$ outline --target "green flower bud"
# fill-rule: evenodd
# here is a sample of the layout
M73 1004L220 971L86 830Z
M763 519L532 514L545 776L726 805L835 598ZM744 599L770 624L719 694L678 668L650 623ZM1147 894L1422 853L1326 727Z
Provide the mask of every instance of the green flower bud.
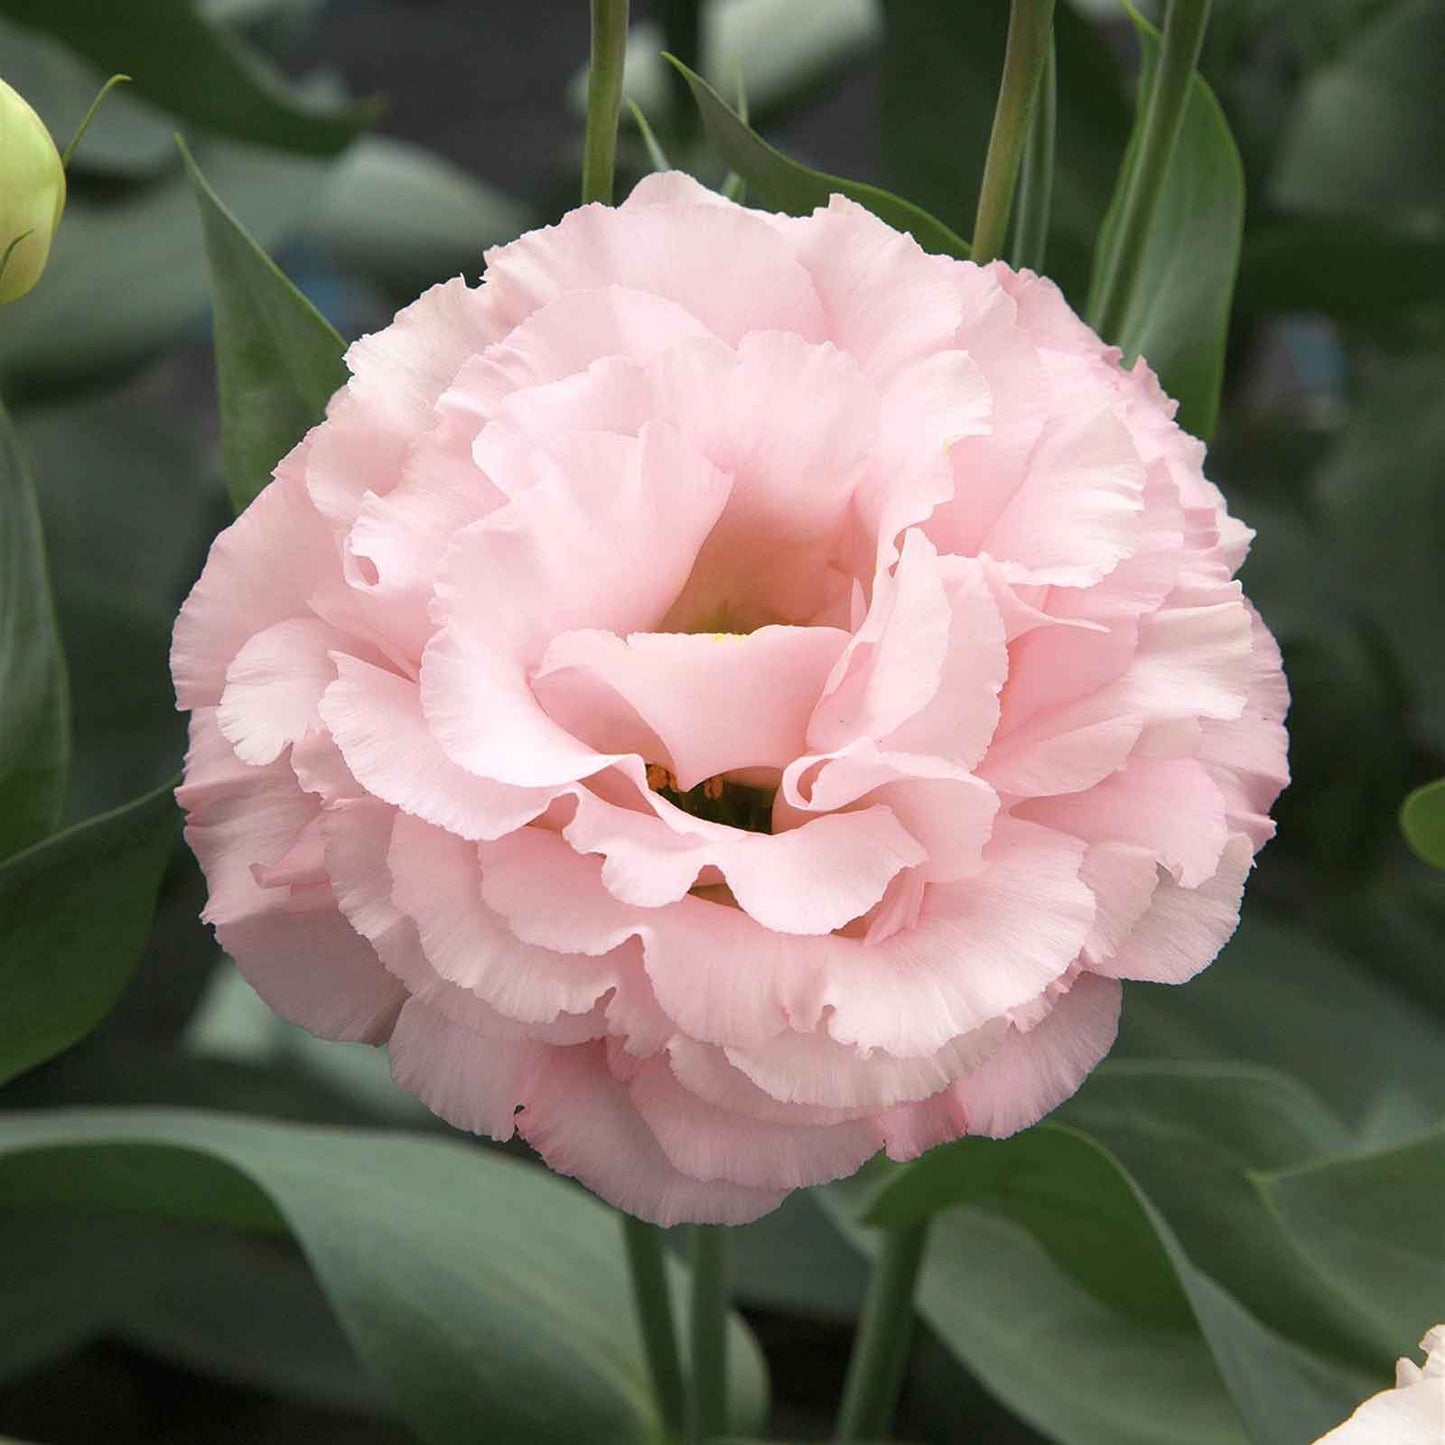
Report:
M13 88L0 79L0 305L28 292L42 275L64 206L66 186L63 163L54 141L38 115Z

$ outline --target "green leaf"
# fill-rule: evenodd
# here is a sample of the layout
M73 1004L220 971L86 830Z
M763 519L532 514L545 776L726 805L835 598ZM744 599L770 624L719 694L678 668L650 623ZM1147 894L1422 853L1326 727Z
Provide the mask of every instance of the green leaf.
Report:
M1117 1162L1096 1142L1066 1125L1044 1123L1004 1141L968 1137L928 1153L897 1172L880 1188L863 1222L879 1228L902 1228L955 1205L993 1199L1029 1230L1055 1260L1104 1303L1127 1315L1166 1330L1187 1327L1192 1316L1167 1254L1150 1224L1146 1206Z
M46 836L57 823L64 803L69 745L69 700L65 665L49 584L44 535L33 489L8 415L0 404L0 860Z
M67 404L27 407L17 423L22 445L45 484L40 500L60 629L71 674L73 751L66 816L71 820L87 818L146 792L179 770L185 745L185 719L175 708L168 658L175 613L199 572L212 538L229 517L210 430L213 423L201 410L179 406L173 387L99 393Z
M1402 0L1380 7L1370 24L1356 29L1336 60L1312 74L1291 113L1270 186L1271 201L1283 210L1390 218L1393 222L1438 221L1442 214L1442 188L1445 184L1445 118L1439 104L1438 58L1445 45L1445 11L1433 0Z
M1388 1344L1360 1327L1354 1312L1300 1262L1290 1242L1260 1201L1248 1178L1251 1170L1292 1167L1351 1146L1349 1135L1305 1090L1283 1076L1250 1066L1217 1064L1153 1064L1117 1062L1100 1069L1061 1115L1112 1153L1167 1222L1191 1262L1229 1292L1262 1324L1319 1353L1366 1366L1386 1368L1393 1357Z
M43 1062L81 1039L110 1012L130 978L148 934L161 875L176 839L179 819L169 784L133 803L60 832L0 865L0 1082Z
M1401 827L1410 846L1423 861L1438 869L1445 869L1445 777L1417 788L1408 795L1401 807L1400 816Z
M1120 1039L1113 1055L1232 1060L1269 1066L1301 1081L1364 1138L1381 1144L1401 1130L1412 1134L1445 1116L1445 1100L1439 1087L1441 1060L1445 1055L1445 1030L1386 983L1302 928L1278 921L1247 903L1243 924L1219 958L1186 988L1137 984L1126 990Z
M240 513L265 486L278 462L323 415L328 400L347 379L343 342L334 330L274 264L212 190L182 141L181 148L201 213L212 282L214 328L224 463L233 506Z
M1178 1438L1229 1439L1226 1411L1201 1405L1212 1375L1197 1356L1180 1353L1177 1377L1162 1377L1128 1400L1117 1399L1099 1350L1118 1346L1125 1325L1158 1341L1201 1339L1256 1445L1295 1445L1328 1429L1373 1387L1374 1350L1348 1337L1352 1316L1345 1303L1302 1264L1257 1198L1245 1172L1253 1161L1309 1158L1342 1140L1339 1128L1300 1092L1260 1072L1105 1066L1056 1121L1001 1142L964 1139L890 1173L873 1198L871 1219L892 1226L937 1210L947 1243L929 1247L920 1301L924 1314L962 1359L1024 1416L1071 1445L1108 1438L1149 1440ZM1048 1349L1052 1372L1067 1352L1070 1375L1088 1364L1095 1377L1091 1387L1074 1380L1072 1406L1039 1398L1036 1373L1015 1380L1012 1363L959 1296L971 1295L978 1253L955 1259L960 1216L967 1236L988 1213L1001 1212L1027 1232L1055 1266L1103 1312L1090 1328ZM1036 1269L1011 1308L1035 1328L1041 1317L1077 1322L1080 1300ZM1339 1317L1329 1322L1310 1317L1308 1304ZM1185 1427L1170 1417L1204 1410Z
M181 169L125 199L103 200L72 194L52 250L45 283L8 307L0 334L0 388L11 401L28 403L98 381L111 381L175 342L204 313L209 296L206 260L191 187ZM212 183L263 247L276 244L316 202L327 166L316 159L214 143L196 152Z
M1445 1130L1437 1130L1419 1140L1384 1151L1318 1163L1295 1170L1261 1175L1257 1181L1260 1191L1278 1213L1298 1248L1402 1354L1440 1318L1445 1294L1445 1230L1442 1226L1441 1202L1445 1197Z
M993 1205L960 1204L934 1217L917 1296L917 1308L944 1346L1009 1410L1058 1445L1250 1445L1209 1351L1196 1330L1164 1330L1111 1308L1052 1257L1024 1226ZM866 1258L877 1250L877 1233L857 1222L858 1205L870 1188L867 1177L818 1191L820 1203L845 1236Z
M324 1289L348 1340L420 1439L442 1445L484 1434L494 1445L570 1445L578 1440L655 1443L659 1429L629 1296L616 1215L587 1195L539 1169L465 1144L393 1133L299 1128L188 1111L116 1109L13 1114L0 1118L0 1199L31 1205L120 1207L149 1214L293 1234ZM746 1328L734 1317L729 1345L739 1429L759 1428L765 1392L760 1357Z
M90 0L0 0L0 13L58 39L106 75L120 72L132 76L137 92L162 109L217 134L262 146L325 155L342 150L376 115L375 105L319 108L297 95L264 59L211 20L193 0L134 0L124 5L96 5Z
M883 0L884 38L881 62L881 142L884 179L892 189L913 199L950 227L966 232L973 223L1005 48L1009 6L1002 3L959 3L955 0ZM1087 284L1090 251L1105 211L1130 122L1120 65L1097 26L1064 3L1055 6L1058 94L1057 159L1047 252L1049 273L1078 307Z
M969 250L962 238L919 207L876 187L819 172L795 162L760 138L702 78L672 57L668 57L686 79L700 112L705 130L725 163L746 181L764 202L790 214L805 215L826 204L833 193L841 193L863 206L890 225L907 232L927 251L966 258Z
M1156 372L1165 391L1179 401L1178 421L1184 429L1208 441L1218 413L1232 296L1239 266L1244 218L1245 189L1242 164L1224 113L1207 82L1194 74L1177 144L1154 214L1137 284L1116 340L1129 360L1141 354ZM1137 104L1135 126L1096 249L1089 310L1105 275L1146 108L1148 83L1146 79ZM1141 43L1143 74L1150 77L1158 57L1159 33L1131 7L1127 7Z

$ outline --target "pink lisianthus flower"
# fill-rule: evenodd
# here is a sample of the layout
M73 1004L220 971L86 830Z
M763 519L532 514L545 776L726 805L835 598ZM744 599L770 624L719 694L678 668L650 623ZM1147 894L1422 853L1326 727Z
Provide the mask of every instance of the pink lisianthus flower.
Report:
M483 285L441 284L347 353L352 378L251 507L218 540L176 627L172 667L193 736L180 798L211 890L207 916L249 980L277 1012L328 1038L388 1044L396 1080L456 1126L504 1140L517 1129L548 1162L627 1211L658 1221L743 1222L774 1208L790 1190L849 1174L881 1148L900 1160L965 1133L1008 1135L1065 1100L1112 1045L1123 978L1181 983L1208 964L1236 925L1241 890L1286 774L1283 683L1276 646L1232 579L1248 546L1146 366L1126 370L1042 277L935 257L841 196L803 220L748 211L671 172L643 181L619 209L590 205L489 254Z
M1445 1325L1437 1325L1419 1342L1427 1360L1422 1367L1406 1357L1397 1361L1396 1386L1367 1399L1345 1422L1317 1441L1315 1445L1441 1445L1445 1440Z

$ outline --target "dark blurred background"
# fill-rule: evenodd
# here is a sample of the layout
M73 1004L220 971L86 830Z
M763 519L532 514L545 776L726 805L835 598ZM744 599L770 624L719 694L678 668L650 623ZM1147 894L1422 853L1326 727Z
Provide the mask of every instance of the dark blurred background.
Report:
M1212 474L1260 535L1245 583L1287 651L1295 779L1251 894L1249 918L1219 965L1177 998L1135 988L1126 1011L1125 1054L1251 1059L1289 1069L1371 1140L1386 1142L1439 1115L1444 1003L1441 884L1400 845L1394 815L1405 789L1442 771L1445 729L1440 557L1445 556L1445 115L1437 96L1443 8L1416 0L1218 0L1203 68L1226 107L1249 178L1247 227ZM75 161L70 206L45 284L0 319L0 377L37 477L74 692L77 745L69 815L85 818L164 780L184 746L164 664L171 620L227 510L219 469L203 252L170 137L178 122L123 91L112 97ZM482 249L559 215L577 196L588 7L580 0L206 0L202 7L315 95L383 96L386 109L372 132L333 160L249 148L185 127L214 186L346 337L380 326L420 288L459 271L479 275ZM0 1433L51 1445L142 1442L401 1441L294 1248L122 1217L41 1217L10 1210L0 1241ZM788 153L833 173L886 184L968 233L1003 49L1005 0L718 0L703 62L725 94L743 74L755 124ZM86 1043L7 1088L3 1107L102 1101L183 1103L304 1120L441 1127L390 1085L382 1056L314 1042L268 1015L196 924L201 884L183 850L173 859L148 956L119 1010ZM840 1384L863 1267L805 1200L738 1235L738 1293L772 1362L778 1438L821 1438ZM1107 0L1060 0L1061 168L1048 268L1080 304L1090 249L1126 139L1137 53L1129 21ZM925 1331L907 1391L899 1438L1009 1443L1041 1440L990 1399L937 1337ZM64 140L101 78L40 33L0 20L0 66ZM656 57L665 5L633 0L639 62L628 84L676 161L721 181ZM636 131L624 129L623 183L647 166Z

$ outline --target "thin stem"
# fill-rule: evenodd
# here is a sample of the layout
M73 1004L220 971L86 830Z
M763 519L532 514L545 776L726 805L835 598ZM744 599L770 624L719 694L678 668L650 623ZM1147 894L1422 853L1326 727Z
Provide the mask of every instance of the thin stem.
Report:
M1091 321L1105 341L1115 340L1120 334L1137 286L1155 209L1163 189L1179 135L1209 15L1210 0L1169 0L1157 67L1148 94L1136 153L1129 175L1110 254L1106 257L1102 283L1097 293Z
M908 1359L913 1330L913 1292L927 1241L927 1220L886 1233L871 1276L851 1356L834 1439L840 1441L882 1439L889 1433Z
M727 1294L727 1234L722 1227L694 1227L691 1233L692 1290L690 1341L691 1372L688 1420L690 1441L702 1442L727 1433L726 1360Z
M1009 217L1027 130L1029 112L1048 49L1054 0L1012 0L1002 79L989 142L974 229L972 256L980 265L1001 255L1007 238Z
M674 56L694 72L702 73L702 0L665 0L662 9L662 23L665 51ZM670 65L668 69L670 105L669 121L672 131L682 140L694 136L699 126L699 114L688 85L682 73Z
M684 1381L667 1280L664 1243L660 1229L626 1214L621 1217L635 1305L665 1439L670 1445L682 1439L686 1417Z
M93 120L101 104L113 88L120 84L131 82L131 77L124 74L115 74L110 77L92 102L73 137L61 156L62 169L68 169L71 159Z
M608 205L612 202L617 131L621 105L624 61L628 31L628 0L591 0L591 49L583 158L582 203L598 201Z
M1055 44L1051 34L1037 92L1031 110L1028 137L1018 189L1012 265L1043 272L1051 207L1055 162L1057 116L1057 85Z

